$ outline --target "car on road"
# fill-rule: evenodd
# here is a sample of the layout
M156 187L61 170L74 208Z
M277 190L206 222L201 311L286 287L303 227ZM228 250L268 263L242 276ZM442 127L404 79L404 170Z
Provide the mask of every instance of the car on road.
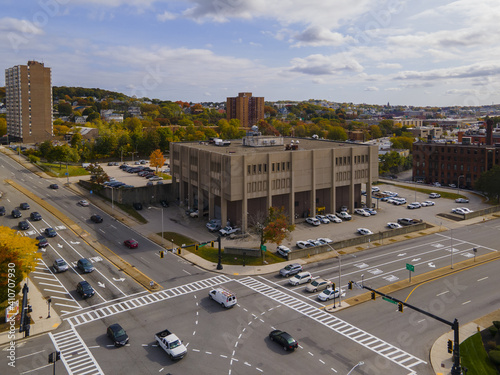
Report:
M282 256L286 258L288 257L288 255L291 251L288 247L283 245L279 245L277 248L277 253Z
M321 224L321 223L317 218L313 217L308 217L307 219L306 217L306 222L311 225L316 226L322 225Z
M352 219L352 216L346 211L342 211L337 214L337 215L340 219L348 221Z
M42 217L40 213L36 212L32 212L30 215L30 219L33 221L38 221L42 220Z
M80 281L77 285L76 290L79 295L84 299L92 297L95 293L95 292L91 285L86 281Z
M42 235L40 235L36 237L36 240L38 240L37 246L39 247L37 248L44 248L48 246L49 245L48 240Z
M464 198L458 198L454 201L457 203L469 203L469 200Z
M85 207L89 206L89 202L86 200L81 200L78 202L78 206L79 205L83 207Z
M63 259L59 258L55 260L54 259L53 266L54 271L58 273L67 271L69 268L68 264L63 260Z
M358 228L357 231L360 235L370 235L374 233L370 230L366 228Z
M90 220L95 223L101 223L103 222L103 218L99 215L98 214L95 214L91 215L91 216Z
M129 337L125 330L117 323L110 325L107 329L107 336L112 340L113 344L117 347L126 345L129 341Z
M21 203L20 205L20 209L25 210L29 210L30 208L29 204L27 203Z
M80 258L77 263L77 267L83 272L85 273L89 273L93 271L95 269L92 264L89 260L85 258Z
M18 222L18 226L20 230L28 230L29 228L29 223L25 220Z
M354 209L354 212L359 215L361 216L365 216L366 217L371 216L370 213L361 208L358 208Z
M390 229L395 229L402 228L402 225L399 224L394 222L388 222L387 225Z
M59 189L59 188L58 184L51 184L48 186L52 189Z
M58 236L57 235L57 233L53 228L49 227L50 228L46 228L44 232L46 236L50 238Z
M286 351L291 351L295 350L298 346L298 342L289 334L286 332L278 330L273 330L269 335L270 340L277 343L279 345Z
M341 219L334 214L327 214L326 216L330 221L331 222L338 223L342 223L342 219Z
M291 263L293 264L289 264L280 270L280 275L284 277L287 277L292 276L299 273L299 272L303 271L302 265L301 265L297 263Z
M312 280L312 276L310 272L304 271L306 272L301 272L289 279L289 284L293 285L294 286L302 284L311 282Z
M334 243L332 242L334 241L329 238L318 238L317 241L320 242L321 245L329 244L330 243Z
M137 248L139 244L135 239L128 239L124 241L124 245L131 249L133 248Z
M307 241L304 241L300 240L296 242L296 246L301 249L307 248L309 247L313 247L314 245Z
M438 193L433 192L429 194L429 198L434 199L439 198L442 196Z
M312 280L305 288L306 293L307 292L316 292L321 291L332 286L332 281L321 278L319 278Z
M20 211L21 210L15 209L13 209L11 213L13 217L14 218L18 218L22 217L22 215Z
M435 205L435 202L431 201L423 201L421 204L422 207L433 206Z
M410 203L407 207L407 209L416 209L421 208L421 204L418 202L412 202L414 203Z
M5 216L6 214L6 210L4 206L0 206L0 216Z
M316 215L316 218L323 224L329 224L330 222L330 221L327 216L323 215Z
M339 294L339 287L334 290L331 288L329 288L324 290L319 294L318 295L318 299L322 301L326 301L331 299L338 298L345 295L345 290L341 289Z

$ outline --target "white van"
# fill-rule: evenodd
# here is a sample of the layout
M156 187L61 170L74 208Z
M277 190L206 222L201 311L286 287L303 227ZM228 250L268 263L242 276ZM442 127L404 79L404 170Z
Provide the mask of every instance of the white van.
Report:
M233 307L237 302L237 299L235 294L227 289L223 287L219 287L209 292L209 298L219 303L223 306L227 308Z

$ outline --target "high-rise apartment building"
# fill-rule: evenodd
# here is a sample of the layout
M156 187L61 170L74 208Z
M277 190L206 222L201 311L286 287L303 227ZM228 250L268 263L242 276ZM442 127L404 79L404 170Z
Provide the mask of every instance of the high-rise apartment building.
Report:
M232 119L238 119L242 127L250 127L257 124L262 119L264 119L264 97L253 97L251 93L239 93L237 97L228 97L227 100L226 112L228 121Z
M9 68L5 70L7 132L10 140L20 141L26 143L42 142L52 138L53 134L53 111L51 75L51 69L44 67L44 64L34 61L29 61L27 65L20 65Z

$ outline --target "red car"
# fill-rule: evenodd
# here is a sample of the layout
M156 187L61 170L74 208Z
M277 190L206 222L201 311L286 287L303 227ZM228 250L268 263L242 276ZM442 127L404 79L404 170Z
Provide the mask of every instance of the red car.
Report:
M137 248L138 246L138 242L136 240L132 239L127 239L129 240L124 241L124 245L128 247L129 248Z

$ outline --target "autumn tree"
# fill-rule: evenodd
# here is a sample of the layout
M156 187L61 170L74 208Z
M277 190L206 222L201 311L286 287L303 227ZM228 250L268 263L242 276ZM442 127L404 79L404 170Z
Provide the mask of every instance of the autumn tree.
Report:
M158 172L158 168L160 168L164 165L165 161L165 159L163 155L163 152L159 149L157 149L151 153L150 158L150 164L151 166L156 168L156 172Z
M482 173L478 179L475 184L475 188L480 191L484 192L490 199L499 201L500 197L500 165L495 165L489 170Z
M9 289L14 289L17 296L20 290L20 285L22 281L28 274L34 270L40 257L36 240L26 236L19 235L17 231L6 227L0 227L0 305L9 298ZM15 289L8 285L10 281L15 284Z

